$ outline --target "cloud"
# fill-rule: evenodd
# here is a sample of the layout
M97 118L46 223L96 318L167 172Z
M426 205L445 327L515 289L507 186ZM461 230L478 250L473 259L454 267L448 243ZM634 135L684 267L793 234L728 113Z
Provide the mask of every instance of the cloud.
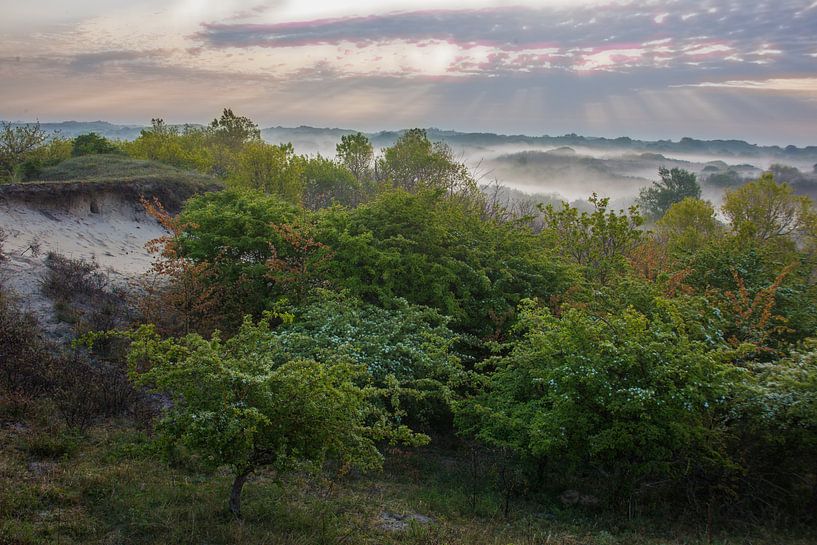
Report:
M165 49L155 49L151 50L112 50L78 54L70 58L69 66L74 70L82 72L99 70L104 65L115 65L145 63L153 63L166 59L171 55L172 51Z
M813 81L817 68L817 8L803 1L677 0L600 0L588 1L504 0L368 0L348 6L326 0L299 3L294 0L225 0L216 4L193 0L77 0L82 7L60 20L57 0L41 0L53 6L45 23L38 22L35 9L0 28L14 27L14 33L0 33L0 117L72 116L76 113L122 121L144 121L158 115L183 121L204 121L227 104L264 123L334 125L371 129L431 125L473 130L539 133L574 132L643 136L732 136L748 138L771 130L782 139L811 143L817 110Z
M767 91L776 91L802 93L817 93L817 77L812 77L798 78L795 77L791 78L774 78L762 80L732 80L720 82L703 82L694 84L682 85L675 87L692 87L713 88L736 89L743 89Z
M785 64L786 71L814 69L813 52L817 42L813 37L813 28L817 27L817 10L802 10L802 2L783 0L772 7L763 1L749 5L732 0L709 2L699 9L678 8L702 3L663 0L645 3L610 4L601 9L597 6L552 7L544 8L520 7L421 10L278 23L206 22L193 37L204 47L213 50L271 50L333 46L339 49L365 50L383 48L398 42L403 48L452 46L457 49L450 66L450 75L499 75L510 71L529 72L553 70L630 70L641 67L664 68L687 64L707 68L726 68L741 63L762 65ZM346 53L346 57L359 57L359 64L366 60L366 53ZM409 70L405 75L416 76L416 71Z

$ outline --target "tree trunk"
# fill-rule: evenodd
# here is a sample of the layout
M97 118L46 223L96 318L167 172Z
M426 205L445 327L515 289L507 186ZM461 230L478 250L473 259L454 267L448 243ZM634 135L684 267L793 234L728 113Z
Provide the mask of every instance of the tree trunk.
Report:
M252 470L246 470L235 477L230 494L229 505L230 510L236 518L241 518L241 493L244 485L251 471Z

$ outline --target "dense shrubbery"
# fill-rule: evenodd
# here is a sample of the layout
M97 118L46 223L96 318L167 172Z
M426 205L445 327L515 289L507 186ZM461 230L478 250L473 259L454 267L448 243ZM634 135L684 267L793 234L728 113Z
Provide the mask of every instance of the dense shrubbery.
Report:
M612 211L607 200L593 196L589 212L569 206L542 206L536 232L530 223L493 210L446 147L428 142L423 131L410 131L377 159L362 134L346 137L338 147L338 163L320 157L302 162L286 147L269 147L252 140L239 155L237 189L193 198L177 220L174 236L164 242L165 255L189 268L195 267L217 319L199 330L237 332L245 314L258 318L287 308L294 321L274 320L264 338L278 366L294 358L363 364L373 384L402 393L382 406L411 425L431 426L436 434L451 433L450 409L455 408L456 431L509 455L519 473L501 487L516 491L560 487L592 487L612 509L690 500L718 512L791 507L802 515L817 487L804 449L816 440L813 401L807 391L817 373L808 340L817 328L812 250L815 223L810 203L767 177L728 194L723 209L730 225L721 225L711 204L699 200L696 180L681 171L661 171L662 181L642 195L656 221L655 233L645 230L638 210ZM784 489L764 490L761 483L773 474Z
M100 361L79 350L67 350L48 340L41 331L34 316L17 309L18 302L0 289L0 411L5 412L9 406L30 400L44 398L51 400L61 417L68 426L82 430L102 418L141 411L141 406L147 402L127 379L124 365ZM0 421L6 417L0 414Z
M507 504L513 493L550 501L568 487L584 503L620 513L683 511L708 517L763 515L782 523L808 518L817 504L817 471L812 454L817 446L817 298L814 253L817 225L812 203L768 176L726 193L722 224L712 204L700 200L696 179L683 171L660 171L661 181L641 195L655 226L647 231L640 210L611 210L607 199L592 196L588 208L547 205L521 217L482 197L472 176L444 144L430 142L423 130L411 130L378 156L364 135L346 135L338 146L336 159L296 156L291 147L261 143L256 125L228 110L207 128L171 129L158 120L133 143L122 145L126 153L224 177L229 190L192 197L178 216L170 216L155 202L144 203L171 233L153 244L160 281L144 289L139 305L144 326L128 333L132 378L173 399L158 428L158 439L174 457L212 468L228 465L236 478L232 508L248 473L264 465L282 469L334 460L334 468L378 466L382 439L416 441L412 428L449 441L464 440L501 461L493 472ZM99 280L94 272L52 259L50 290L69 301ZM25 378L44 387L54 378L21 353ZM105 406L127 406L127 396L114 380L106 388ZM74 365L92 379L103 368ZM9 339L21 338L13 327L2 333Z

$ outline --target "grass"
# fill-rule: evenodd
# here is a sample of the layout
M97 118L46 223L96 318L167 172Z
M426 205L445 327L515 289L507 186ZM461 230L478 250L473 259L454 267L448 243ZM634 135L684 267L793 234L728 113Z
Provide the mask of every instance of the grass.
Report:
M516 503L508 520L501 516L501 500L487 489L481 489L476 511L470 505L472 487L463 475L463 464L451 450L390 451L383 473L351 476L334 482L325 477L289 476L280 479L271 473L261 473L248 482L243 495L244 521L233 520L225 505L231 477L225 472L207 475L169 467L159 459L148 436L126 421L108 421L80 437L54 424L48 404L36 406L25 422L0 424L0 544L106 544L280 544L443 545L674 545L703 543L700 529L670 526L657 531L655 521L624 521L594 516L568 508ZM783 536L757 530L748 535L718 535L715 543L726 545L742 543L804 545L814 542L805 537ZM388 531L378 525L382 511L423 514L434 518L433 525L413 525L403 531Z
M182 170L175 167L154 161L133 159L125 156L113 154L100 154L76 157L66 160L54 166L42 169L39 179L49 181L166 181L171 179L190 182L211 183L214 179L195 172Z
M188 198L195 194L223 189L223 185L217 178L192 171L187 171L154 161L140 160L114 154L102 154L76 157L64 161L54 166L43 168L36 180L18 184L0 185L0 192L10 196L14 194L44 194L41 198L51 197L60 200L65 200L79 193L95 192L100 190L119 192L123 197L136 201L141 196L148 198L157 197L170 212L177 212Z

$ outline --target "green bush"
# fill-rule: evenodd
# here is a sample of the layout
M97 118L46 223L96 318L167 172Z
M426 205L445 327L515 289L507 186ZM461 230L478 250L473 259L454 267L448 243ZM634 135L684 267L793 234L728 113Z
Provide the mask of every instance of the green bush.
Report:
M524 303L518 329L520 339L512 344L509 354L493 361L486 389L463 403L457 413L461 429L490 444L511 449L524 458L543 461L554 471L569 475L593 473L596 479L607 481L604 489L613 500L623 500L640 491L640 487L669 480L677 484L699 476L696 472L715 473L732 464L720 449L723 431L712 424L724 412L734 383L742 372L728 365L718 351L688 336L687 327L674 302L657 301L660 311L649 318L631 309L609 316L595 316L576 308L557 318L533 302Z
M227 465L235 476L229 506L236 516L240 516L240 494L249 473L266 466L272 466L280 471L311 465L318 468L329 457L345 467L374 468L381 464L382 458L375 445L382 440L415 443L424 441L404 427L391 425L387 415L370 401L377 391L365 386L365 369L350 363L294 359L279 363L277 342L270 334L270 321L262 320L257 325L246 319L235 336L223 342L216 333L210 341L193 333L179 340L161 340L151 327L142 327L136 333L129 358L132 375L137 382L169 395L173 401L157 428L160 440L170 452L182 448L197 456L199 463L214 468Z
M102 154L113 154L119 152L118 147L105 138L95 133L90 133L81 135L74 138L73 143L72 155L75 157L87 155Z

